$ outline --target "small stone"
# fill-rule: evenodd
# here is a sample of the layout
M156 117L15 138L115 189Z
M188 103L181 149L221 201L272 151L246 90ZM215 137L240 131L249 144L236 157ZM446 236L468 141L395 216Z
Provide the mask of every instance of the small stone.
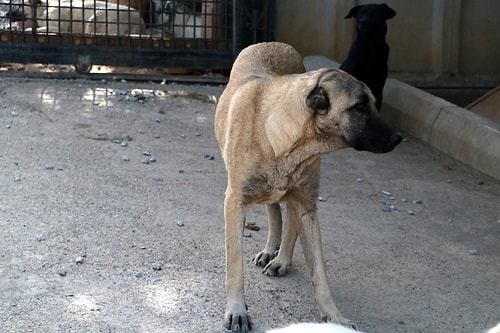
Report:
M244 231L243 233L243 237L248 238L252 237L251 233L247 231Z
M424 202L421 200L413 200L412 203L415 204L421 204Z
M14 176L14 181L18 182L21 181L21 177L19 176Z
M81 256L79 256L75 259L75 263L79 264L83 264L84 260L85 259Z
M179 136L183 139L187 138L186 137L186 134L184 133L183 133Z
M149 160L142 160L141 163L144 164L149 164Z
M452 181L453 180L449 179L448 178L447 183L451 184L449 183L452 183Z
M322 202L326 202L327 200L327 198L325 197L320 196L319 198L318 196L318 201Z
M406 203L407 201L407 199L406 198L402 198L401 201L401 202Z
M206 158L209 160L214 160L214 155L210 154L205 155L205 159Z
M159 263L153 263L152 265L152 269L155 270L161 270L162 268L161 264Z
M390 192L386 191L381 191L382 194L387 196L391 196L392 194Z
M43 234L39 234L36 238L36 240L40 242L44 240L45 240L45 235Z
M53 170L54 168L54 166L49 164L45 166L45 169L48 170Z
M7 127L5 128L10 129L11 128L11 124L9 124L5 126Z
M151 153L148 151L144 151L143 154L145 156L151 156Z
M149 158L149 162L152 163L156 162L156 158L153 156Z
M130 161L130 159L128 155L123 155L122 158L123 161Z
M412 210L408 210L407 213L409 215L415 215L415 212Z
M183 227L184 226L184 222L181 220L177 220L176 222L177 226Z
M155 121L156 123L160 123L160 119L158 118L156 118Z
M112 142L117 144L121 144L121 140L117 139L113 139Z
M260 227L256 225L255 226L255 222L249 222L245 224L244 228L249 230L256 231L260 231Z
M160 135L159 134L155 134L154 137L154 138L159 139L160 137Z
M123 147L127 147L128 146L128 142L126 141L124 141L119 144Z
M390 205L386 203L385 202L383 209L384 212L391 212L392 210L392 209L391 205Z
M20 114L18 112L14 111L12 111L11 114L11 116L17 116Z
M80 253L81 257L86 257L87 256L87 252L86 249L82 249Z
M135 274L136 277L139 278L143 276L143 273L141 271L137 271Z
M67 274L67 272L65 271L59 271L58 274L63 277L65 277Z
M477 255L478 254L478 250L476 249L470 249L469 252L470 255Z
M357 177L356 182L360 183L364 181L362 178L358 178Z

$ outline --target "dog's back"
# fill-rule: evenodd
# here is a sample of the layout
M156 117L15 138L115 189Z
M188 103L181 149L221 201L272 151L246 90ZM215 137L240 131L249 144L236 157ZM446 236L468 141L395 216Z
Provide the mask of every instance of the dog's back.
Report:
M245 84L257 79L261 79L272 76L280 76L290 74L297 74L306 72L300 54L290 45L278 42L269 42L252 45L241 51L234 63L231 72L228 84L226 88L220 97L218 103L216 117L216 133L223 133L218 127L226 127L225 121L227 118L228 107L232 97L239 88ZM218 136L219 144L224 145L225 138ZM217 120L222 118L224 121Z

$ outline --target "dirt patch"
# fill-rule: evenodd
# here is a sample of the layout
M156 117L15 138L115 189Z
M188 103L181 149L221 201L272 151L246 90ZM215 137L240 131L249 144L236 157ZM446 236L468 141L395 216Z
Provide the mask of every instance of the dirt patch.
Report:
M224 308L224 233L222 205L227 177L213 133L214 103L224 87L214 86L71 80L33 80L5 78L0 81L0 293L0 324L3 332L222 332ZM382 156L346 150L324 157L319 211L327 268L334 296L342 313L368 332L480 332L499 321L500 293L500 183L434 152L409 137L396 151ZM247 218L261 228L245 238L247 301L257 332L297 321L319 321L300 245L297 249L291 274L283 278L268 278L250 260L263 247L267 230L264 207L255 207Z

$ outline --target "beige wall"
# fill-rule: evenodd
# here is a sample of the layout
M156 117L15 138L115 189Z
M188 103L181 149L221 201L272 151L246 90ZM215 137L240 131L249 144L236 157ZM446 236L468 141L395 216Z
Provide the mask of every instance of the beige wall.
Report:
M388 21L387 41L390 46L389 70L393 76L426 81L461 82L474 78L474 85L483 82L500 84L500 0L387 0L386 3L397 12L397 16ZM358 4L381 3L376 1L318 0L276 0L277 11L277 40L289 43L296 47L302 55L323 55L339 62L345 59L355 35L355 24L353 19L344 19L350 8Z

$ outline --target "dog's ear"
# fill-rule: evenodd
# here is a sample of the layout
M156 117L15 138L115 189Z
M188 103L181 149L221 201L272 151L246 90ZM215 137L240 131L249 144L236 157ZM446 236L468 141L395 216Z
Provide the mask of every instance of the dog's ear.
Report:
M381 5L384 6L386 17L385 15L386 20L390 19L396 16L396 12L386 4L385 3Z
M328 111L330 104L329 98L325 90L320 86L316 86L306 98L306 102L307 106L318 112L321 115L325 115Z
M361 5L357 6L356 6L352 8L351 9L349 12L344 18L345 19L356 17L361 7Z

